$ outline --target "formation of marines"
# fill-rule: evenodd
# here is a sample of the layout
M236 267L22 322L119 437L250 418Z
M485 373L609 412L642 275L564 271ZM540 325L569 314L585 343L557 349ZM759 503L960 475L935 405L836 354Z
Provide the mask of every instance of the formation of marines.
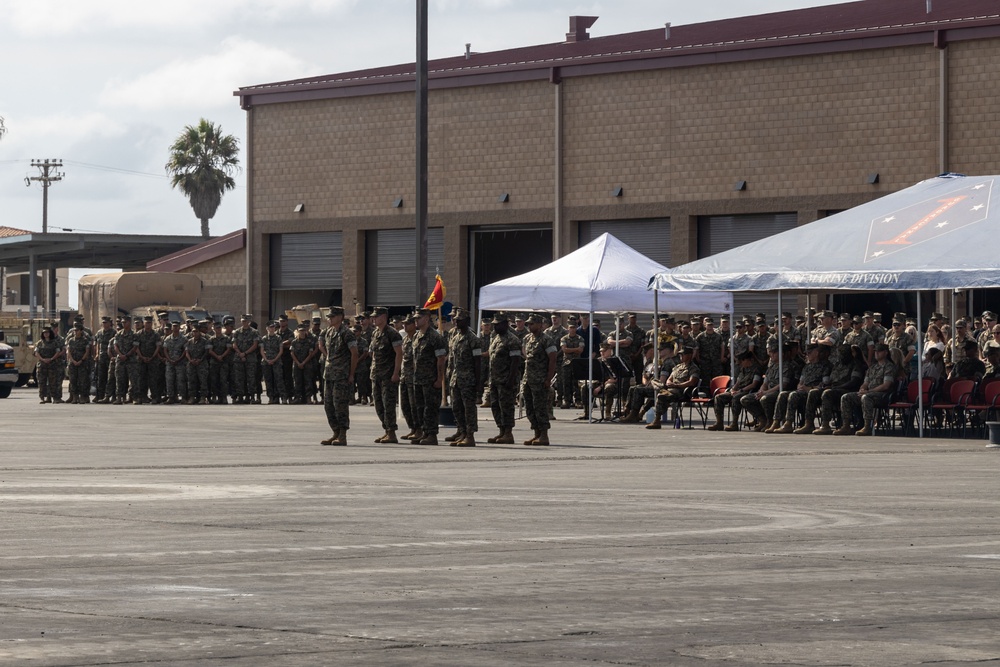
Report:
M286 316L267 322L261 334L250 315L213 320L170 322L167 312L141 318L104 318L96 334L85 328L79 315L64 339L53 325L34 346L40 402L61 404L64 380L68 379L69 403L90 403L92 377L97 387L94 402L120 404L260 404L323 403L332 434L322 445L347 445L350 405L373 405L384 432L375 442L438 445L439 411L444 402L452 406L457 431L443 440L456 448L477 445L478 407L490 408L497 430L490 444L514 444L515 411L520 404L533 432L523 445L548 445L553 408L583 408L587 417L596 401L603 405L602 418L659 429L665 420L679 425L681 405L719 376L733 377L711 398L715 421L708 430L738 430L742 412L749 414L749 427L761 432L829 435L872 434L877 407L883 407L914 371L918 343L905 327L916 324L903 313L894 313L890 329L880 326L881 314L870 312L855 316L810 310L794 318L787 311L770 322L764 314L732 321L703 316L679 320L663 314L652 331L643 330L632 312L607 335L586 315L570 316L565 327L559 314L497 314L473 330L469 311L456 308L449 331L435 328L431 311L420 309L391 323L386 307L358 315L352 325L341 307L330 308L325 328L320 317L290 329ZM963 318L950 330L942 313L934 313L919 352L925 356L925 378L939 361L943 376L981 380L1000 376L1000 329L994 313L986 311L974 336ZM398 436L397 406L408 431ZM946 345L941 332L954 333L954 345Z

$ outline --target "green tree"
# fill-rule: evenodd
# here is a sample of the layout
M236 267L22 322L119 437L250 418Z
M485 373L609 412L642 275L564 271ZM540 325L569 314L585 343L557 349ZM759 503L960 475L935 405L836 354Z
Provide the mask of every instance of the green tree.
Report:
M209 220L215 215L225 192L236 188L232 175L239 172L238 139L231 135L224 135L220 126L201 118L197 125L187 125L170 147L170 156L165 168L171 178L171 185L184 193L201 223L201 233L204 238L209 238Z

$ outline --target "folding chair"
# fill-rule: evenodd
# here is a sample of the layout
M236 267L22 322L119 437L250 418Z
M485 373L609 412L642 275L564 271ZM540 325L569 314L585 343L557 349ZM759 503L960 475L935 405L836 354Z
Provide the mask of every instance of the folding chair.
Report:
M942 411L944 421L942 425L947 424L950 436L954 435L955 429L964 421L963 402L967 395L971 396L975 388L975 380L949 380L944 386L936 401L932 402L931 409Z
M919 405L919 392L923 392L923 405L925 410L929 409L931 404L930 396L934 381L925 377L923 380L909 382L906 387L906 394L905 399L898 399L892 402L886 407L890 412L890 426L894 424L898 416L902 432L904 436L912 433L911 429L915 423L914 418Z
M963 421L963 427L962 438L966 437L966 429L971 417L977 419L978 426L985 434L987 430L986 423L996 416L997 407L1000 402L1000 379L995 378L979 385L975 396L968 396L962 410L966 417ZM981 412L983 417L979 418Z
M688 401L689 414L688 425L692 429L692 417L694 409L698 412L703 424L703 429L707 427L708 415L714 404L714 397L727 389L732 378L728 375L721 375L713 378L710 382L707 391L693 396Z

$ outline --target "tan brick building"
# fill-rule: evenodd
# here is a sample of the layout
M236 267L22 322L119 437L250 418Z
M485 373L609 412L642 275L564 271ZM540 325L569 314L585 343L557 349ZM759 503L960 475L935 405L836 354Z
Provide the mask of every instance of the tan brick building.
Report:
M246 230L238 230L229 234L211 239L172 254L147 262L146 270L155 271L196 274L203 282L198 305L211 313L218 319L220 315L231 314L238 319L245 307L247 298L246 245Z
M846 209L946 171L974 174L1000 173L1000 82L1000 11L995 0L937 0L929 10L925 0L867 0L858 2L590 39L588 17L576 17L564 42L432 61L430 65L428 274L445 276L450 302L475 307L475 292L484 284L537 267L609 230L663 264L674 266ZM248 216L249 305L255 313L275 313L295 302L318 301L406 306L423 299L429 288L414 288L415 160L414 66L410 64L244 88L237 91L248 120L249 211ZM775 305L761 295L737 300L738 313ZM837 297L854 300L835 307L861 307L865 297Z

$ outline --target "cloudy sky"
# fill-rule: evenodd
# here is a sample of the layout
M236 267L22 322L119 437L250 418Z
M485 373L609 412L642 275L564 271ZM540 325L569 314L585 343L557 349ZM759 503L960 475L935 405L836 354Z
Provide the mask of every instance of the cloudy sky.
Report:
M163 169L169 145L183 127L205 117L243 141L246 120L231 92L242 86L414 61L414 0L151 0L0 0L0 55L0 111L9 132L0 142L0 225L40 232L42 191L37 182L26 188L24 178L39 173L29 165L33 159L62 158L66 179L50 187L49 229L112 233L199 234L199 224L182 194L171 189ZM670 21L674 26L742 15L833 4L838 0L710 0L430 0L429 49L431 58L462 54L468 41L480 52L563 40L570 14L600 16L590 33L597 36L649 29ZM212 234L223 234L245 226L245 181L240 175L237 190L227 195L211 225Z

